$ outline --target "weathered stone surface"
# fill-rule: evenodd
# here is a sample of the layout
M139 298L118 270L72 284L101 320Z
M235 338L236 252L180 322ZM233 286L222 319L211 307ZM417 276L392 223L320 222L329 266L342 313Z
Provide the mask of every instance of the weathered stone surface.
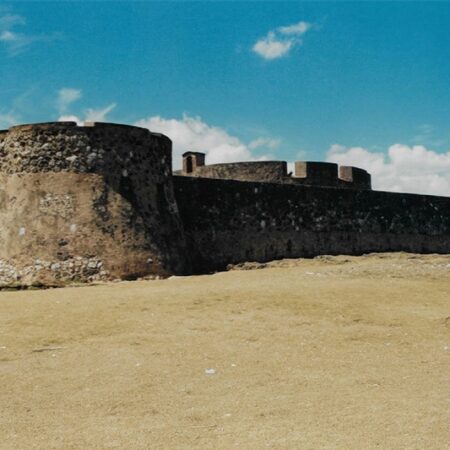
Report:
M245 261L267 261L288 257L308 257L323 254L360 254L372 252L403 251L422 253L450 253L450 198L349 189L319 188L276 183L261 183L174 176L174 182L176 195L187 238L189 242L195 270L199 272L224 268L227 264Z
M260 161L256 162L250 162L228 163L197 166L194 165L192 172L188 172L184 169L180 175L186 175L206 178L225 179L229 179L247 181L260 181L277 182L284 181L287 176L287 166L285 162L279 161Z
M297 184L311 186L359 189L371 189L371 176L363 169L355 167L341 166L338 172L338 164L323 162L299 161L295 162L295 174L287 173L287 163L283 161L260 161L225 163L205 165L205 154L198 152L184 152L183 157L183 168L173 173L177 175L205 178L222 179L290 184Z
M13 127L6 133L0 134L0 252L0 258L9 269L12 277L30 283L35 279L52 277L59 280L76 278L80 280L139 277L154 274L184 273L189 270L183 232L174 197L171 179L171 141L165 136L152 134L146 129L108 124L80 127L70 123L52 123ZM49 270L37 269L31 260L40 260L49 262ZM101 270L93 266L95 261L101 261ZM0 269L0 283L6 275Z
M24 285L135 278L206 272L224 268L229 264L325 254L353 254L401 250L419 253L450 253L450 198L370 191L370 174L361 169L341 167L339 179L335 165L314 163L303 165L303 177L288 176L285 162L261 162L203 165L202 156L192 152L184 155L196 158L192 176L171 176L171 141L166 137L141 128L110 124L89 124L81 128L74 123L48 123L13 127L8 132L0 131L0 286L15 284ZM333 185L328 188L310 186L318 183Z

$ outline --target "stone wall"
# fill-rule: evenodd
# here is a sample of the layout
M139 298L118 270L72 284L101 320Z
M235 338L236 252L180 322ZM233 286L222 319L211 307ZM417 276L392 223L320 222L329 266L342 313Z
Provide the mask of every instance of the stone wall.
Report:
M199 177L221 179L226 179L246 181L263 181L282 182L287 176L287 166L286 162L280 161L258 161L256 162L249 162L227 163L197 166L193 172L189 173L180 173L180 175L185 175Z
M74 281L89 281L208 272L224 268L227 264L248 261L262 261L290 257L307 257L322 254L359 254L369 252L396 251L450 253L450 198L369 191L370 177L363 169L350 168L341 171L341 182L360 189L340 189L341 184L327 188L303 186L299 178L287 176L285 162L256 162L198 166L194 176L171 176L171 140L142 128L111 124L91 124L81 127L69 122L18 126L0 134L0 285L62 284ZM319 176L320 180L335 180L336 167L332 165L328 175ZM305 178L314 178L314 166L305 166ZM322 174L324 165L315 167Z
M88 281L94 279L129 278L154 274L185 273L189 268L182 226L174 197L171 175L171 141L166 137L141 128L109 124L92 124L80 128L74 123L51 123L12 127L0 140L0 279L0 283L14 282L28 284L49 280L72 281Z
M183 153L183 170L174 171L174 175L178 175L195 177L232 180L300 184L300 185L357 189L371 189L371 176L364 169L346 166L341 166L338 173L338 165L334 163L322 162L300 161L295 162L295 176L287 172L287 163L283 161L259 161L228 163L205 165L205 153L191 152Z
M175 191L195 271L202 272L223 269L227 264L245 261L262 261L290 257L309 257L321 254L360 254L370 252L403 251L423 253L450 253L450 198L349 189L319 188L285 184L230 181L174 176Z

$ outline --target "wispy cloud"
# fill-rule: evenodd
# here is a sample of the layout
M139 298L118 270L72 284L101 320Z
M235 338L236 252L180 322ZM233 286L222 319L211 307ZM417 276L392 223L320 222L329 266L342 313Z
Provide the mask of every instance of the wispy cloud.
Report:
M261 57L267 60L271 60L281 58L287 56L294 47L302 45L303 43L301 36L311 29L313 25L311 23L300 21L300 22L286 26L282 26L268 32L267 35L261 38L253 45L252 50Z
M19 15L15 14L8 13L1 16L0 17L0 30L7 30L17 25L24 25L27 23L26 22L25 18ZM1 11L0 9L0 13L1 15Z
M395 144L389 147L386 154L382 152L373 152L361 147L347 147L336 144L329 149L327 156L327 161L333 162L344 165L353 165L363 168L372 174L373 185L375 189L380 190L450 196L450 151L446 153L439 153L420 145L410 146L402 144Z
M438 136L437 130L434 126L430 124L425 123L417 126L417 133L412 140L415 144L419 144L439 147L444 145L448 143L448 137L442 137L442 135Z
M116 108L116 103L112 103L107 106L103 108L99 109L94 109L88 108L86 111L86 121L91 121L95 122L96 121L101 122L106 120L107 116L110 112Z
M68 113L67 110L70 104L82 97L82 91L80 90L69 88L63 88L58 93L58 105L64 107L63 115L61 112L61 108L59 108L61 115L58 117L58 121L68 121L77 122L80 126L85 122L106 122L108 114L116 108L116 103L111 103L105 107L97 109L91 108L84 109L82 116L74 114Z
M11 126L16 125L22 122L24 116L34 112L33 106L37 103L33 97L35 91L33 86L30 86L27 90L15 96L8 105L3 104L0 108L0 129L6 129Z
M281 140L279 139L261 137L251 141L248 145L248 146L251 150L263 147L268 148L273 150L279 147L281 143Z
M58 91L58 95L56 103L60 114L65 113L70 105L74 102L82 97L82 92L80 89L68 88L63 88Z
M6 13L0 16L0 42L6 49L11 56L17 55L28 49L33 44L39 42L50 42L61 37L61 33L41 34L29 34L25 32L16 30L17 27L22 27L26 26L26 19L18 14Z
M278 30L281 34L290 35L301 35L307 32L312 26L312 24L302 21L298 22L298 23L286 26L279 27Z

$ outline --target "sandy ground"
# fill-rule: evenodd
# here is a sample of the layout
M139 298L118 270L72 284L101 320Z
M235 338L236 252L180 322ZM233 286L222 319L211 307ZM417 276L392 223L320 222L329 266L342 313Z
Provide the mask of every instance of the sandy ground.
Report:
M0 449L231 449L450 449L450 256L418 256L401 254L280 261L266 265L246 264L228 272L208 276L174 277L166 280L128 282L41 291L0 292Z

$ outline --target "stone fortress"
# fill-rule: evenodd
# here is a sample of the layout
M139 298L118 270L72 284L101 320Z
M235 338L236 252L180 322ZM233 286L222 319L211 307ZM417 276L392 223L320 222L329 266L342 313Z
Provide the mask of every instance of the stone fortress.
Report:
M171 140L167 137L142 128L117 124L57 122L15 126L0 132L0 286L56 285L74 282L204 273L220 270L233 263L313 256L323 254L344 254L355 255L372 252L403 251L422 253L450 253L450 198L423 195L390 193L371 190L371 176L362 169L315 162L296 162L294 174L288 174L286 162L271 161L205 165L205 154L187 151L183 156L183 170L172 172Z

